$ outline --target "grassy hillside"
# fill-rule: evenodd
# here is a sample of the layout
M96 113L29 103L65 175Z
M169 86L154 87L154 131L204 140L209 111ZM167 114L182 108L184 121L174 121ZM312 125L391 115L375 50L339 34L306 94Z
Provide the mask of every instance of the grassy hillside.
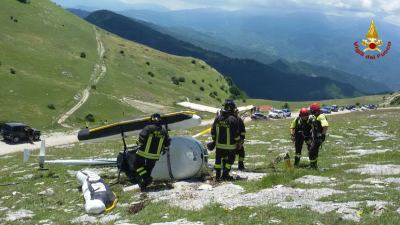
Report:
M188 99L206 104L217 104L228 96L228 85L221 75L203 62L194 58L172 56L120 38L100 30L96 30L94 26L66 11L47 0L33 1L29 4L23 4L17 1L3 1L0 11L1 16L0 23L2 30L0 37L0 78L5 85L0 89L0 121L23 121L39 128L52 129L59 127L56 123L61 114L67 111L78 102L81 91L91 85L91 77L96 65L104 61L107 71L92 90L88 100L67 122L79 127L83 125L83 119L89 113L95 116L96 122L119 119L125 116L132 116L144 114L141 110L119 101L124 97L170 106L180 99ZM105 48L105 53L103 59L99 59L99 54L97 50L96 32ZM172 83L172 77L176 77L178 85ZM55 109L49 109L48 104L54 105ZM86 57L81 57L81 52L85 53Z
M90 25L53 4L47 1L34 1L30 4L23 4L17 1L3 1L0 10L1 17L0 22L1 31L0 38L0 77L2 85L0 89L0 120L26 121L36 126L49 126L59 114L63 112L69 104L73 102L74 95L85 86L89 79L90 74L97 59L96 44L94 30ZM48 109L47 104L54 104L55 110ZM81 51L86 53L86 58L80 58ZM15 70L15 74L11 74L11 69Z
M5 175L0 177L0 184L10 186L0 187L1 204L0 223L11 224L38 224L43 220L57 224L69 224L79 219L83 224L85 219L93 224L114 224L125 223L140 224L163 223L185 218L189 221L200 221L207 225L222 224L276 224L270 221L282 221L278 224L335 224L339 225L374 224L398 224L400 202L399 187L400 171L399 132L398 125L400 121L399 110L380 110L332 116L328 116L330 124L329 133L333 136L328 136L320 152L319 163L320 171L305 169L308 163L306 158L302 158L300 169L286 170L283 162L276 164L275 168L271 168L270 163L281 153L288 151L293 158L294 148L289 138L288 129L290 120L279 120L264 122L251 122L247 124L246 161L247 171L267 173L261 180L245 180L219 183L198 181L176 183L174 188L161 184L153 188L145 196L137 191L123 192L123 188L129 185L123 174L121 184L112 185L112 190L120 197L117 206L111 213L97 216L86 215L83 206L84 202L75 177L70 174L74 171L79 171L82 167L47 165L48 170L37 170L37 161L34 157L26 164L22 163L22 152L0 157L1 171ZM47 153L63 159L72 158L115 157L122 147L119 140L105 143L90 143L83 146L77 143L63 148L49 148ZM108 168L92 169L101 174L107 183L114 182L118 174L117 170ZM307 175L315 176L326 180L319 183L300 183L297 179ZM9 215L21 209L30 211L29 216L23 219L12 221ZM372 163L376 168L364 174L347 171L367 165ZM203 208L191 210L184 206L194 204L203 205L199 198L203 197L211 202ZM197 186L211 184L213 189L186 191L186 187L193 184ZM341 191L333 195L329 194L314 201L314 195L329 190ZM142 210L133 211L136 202L144 202ZM369 175L371 171L383 171L389 175ZM150 196L166 193L161 202L156 202L159 198ZM203 128L198 127L184 134L194 134ZM287 193L282 188L293 188L299 191ZM231 210L232 202L243 206ZM206 143L210 136L200 137L202 143ZM234 194L238 187L243 188L244 193ZM379 140L378 135L388 136L387 140ZM210 162L214 161L214 152L210 152ZM316 209L327 209L327 212L316 212ZM384 207L375 206L374 203L383 203ZM134 142L135 138L128 138L128 143ZM349 220L349 218L358 218L360 222ZM303 148L303 156L307 157L307 151ZM253 194L247 198L243 198L245 194ZM209 197L209 193L214 193L214 197ZM172 136L179 134L171 131ZM285 209L285 205L293 206Z

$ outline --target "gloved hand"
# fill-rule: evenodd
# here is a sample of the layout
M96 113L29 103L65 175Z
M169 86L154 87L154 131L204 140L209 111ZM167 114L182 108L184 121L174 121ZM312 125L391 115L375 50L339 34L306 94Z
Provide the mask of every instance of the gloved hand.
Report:
M324 142L326 137L325 133L324 135L323 133L320 138L321 142Z
M207 148L209 151L213 151L216 145L214 141L213 142L207 143Z
M295 135L293 134L291 134L291 138L292 142L295 142Z
M166 154L169 150L169 147L164 147L164 149L162 151L162 155Z

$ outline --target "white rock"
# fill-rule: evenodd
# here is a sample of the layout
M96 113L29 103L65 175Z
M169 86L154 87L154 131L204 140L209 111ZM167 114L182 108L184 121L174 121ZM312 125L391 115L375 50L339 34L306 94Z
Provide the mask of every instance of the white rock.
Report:
M117 220L120 219L121 216L118 213L114 215L112 214L103 215L100 219L99 222L102 224L106 224Z
M20 180L28 180L33 178L35 176L32 174L27 174L23 176L18 178Z
M116 225L138 225L136 224L130 223L130 221L128 220L119 220L121 221L117 221L113 224Z
M47 188L47 189L43 191L38 193L40 195L45 195L49 196L54 195L54 190L51 188Z
M345 171L348 173L356 173L374 175L395 175L400 174L400 165L389 164L383 165L367 164L359 166L360 167L356 169L350 169Z
M269 220L269 223L276 224L278 224L282 222L281 220L272 218L272 219Z
M271 144L271 142L267 142L258 140L246 140L245 143L245 145L252 145L267 144Z
M249 218L253 218L254 217L258 214L256 213L252 213L254 214L249 215Z
M34 213L32 211L23 209L21 209L17 211L11 211L7 212L6 216L5 221L13 221L25 219L29 219L33 217L34 215Z
M352 189L359 189L374 188L384 188L386 187L376 184L378 185L369 185L357 184L353 184L351 185L347 188Z
M70 221L73 223L80 224L84 224L88 223L91 224L98 223L97 219L96 218L96 217L85 214L85 215L80 216L75 218L72 220Z
M384 181L384 182L389 183L393 183L400 184L400 178L386 178Z
M232 175L236 176L235 175L248 180L251 181L261 180L261 179L268 174L264 173L258 173L250 172L238 171L234 171L233 170Z
M123 192L126 192L136 190L140 190L140 188L138 184L134 185L133 185L123 188Z
M211 185L207 184L203 184L199 186L198 189L199 190L212 190L213 187Z
M202 222L196 221L198 222L192 222L188 221L185 219L180 219L178 220L173 222L159 223L154 223L150 225L204 225L204 223Z
M331 178L327 177L317 176L310 175L306 175L306 176L301 177L295 180L295 182L297 182L307 184L315 184L324 183L328 183L332 182Z

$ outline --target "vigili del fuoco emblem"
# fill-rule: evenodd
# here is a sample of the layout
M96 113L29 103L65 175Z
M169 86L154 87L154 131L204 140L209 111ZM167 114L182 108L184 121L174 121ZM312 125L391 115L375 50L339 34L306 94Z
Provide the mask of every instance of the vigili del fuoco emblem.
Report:
M391 43L389 40L386 45L386 46L382 52L382 46L384 46L384 40L380 39L375 25L374 20L372 20L368 31L366 35L366 39L363 39L361 43L361 48L358 41L354 43L355 48L355 52L361 56L366 58L367 59L378 59L386 55L389 51L391 47Z

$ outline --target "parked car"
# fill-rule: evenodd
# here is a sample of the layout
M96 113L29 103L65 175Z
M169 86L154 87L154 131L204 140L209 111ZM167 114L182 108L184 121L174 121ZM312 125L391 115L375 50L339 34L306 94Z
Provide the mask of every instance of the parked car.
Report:
M339 107L336 105L332 105L331 107L331 111L336 112L340 111L339 110Z
M21 123L5 123L2 128L1 135L2 133L3 138L5 141L9 141L14 143L18 143L21 141L26 140L39 141L40 139L41 133L40 131L25 124Z
M291 111L288 109L282 109L283 113L284 113L284 117L291 117Z
M331 111L330 107L322 107L321 110L322 113L326 114L330 114L331 112Z
M269 117L261 113L255 113L251 115L251 119L254 120L268 120L269 118Z
M270 118L278 119L280 118L284 118L284 114L282 110L278 110L274 109L275 110L271 110L268 115Z

